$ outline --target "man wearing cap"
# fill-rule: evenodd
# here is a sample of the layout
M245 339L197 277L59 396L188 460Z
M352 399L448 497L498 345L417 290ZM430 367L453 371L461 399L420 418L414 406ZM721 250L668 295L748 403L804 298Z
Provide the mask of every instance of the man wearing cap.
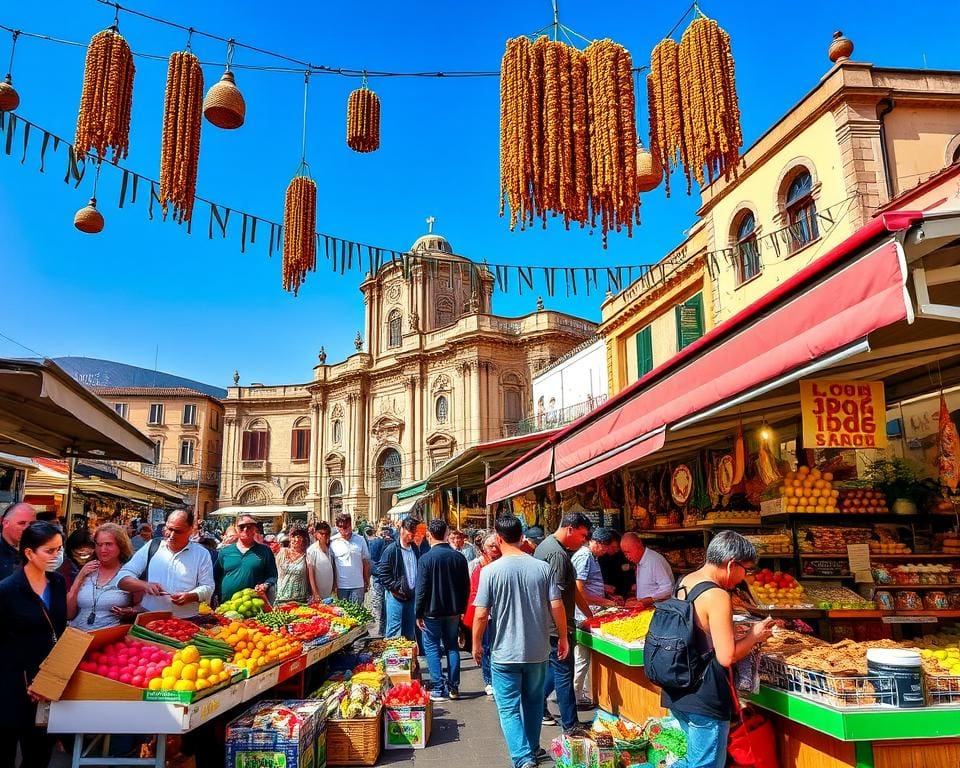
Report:
M525 530L519 547L526 553L532 555L545 537L545 532L543 528L539 526L531 526Z
M617 600L605 598L604 582L598 558L606 554L615 536L610 529L600 527L592 531L589 541L574 553L571 558L576 574L576 589L580 596L592 606L608 607L619 604ZM574 649L574 675L573 684L579 710L592 708L590 689L586 686L590 665L590 649L581 644L577 644ZM587 618L577 606L575 613L575 619L578 624Z
M277 569L274 555L269 546L257 542L256 538L259 531L259 523L252 515L241 514L237 521L238 537L236 542L220 549L214 572L217 598L222 602L228 600L237 592L246 588L254 588L260 595L262 599L267 599L269 590L275 590L277 582Z

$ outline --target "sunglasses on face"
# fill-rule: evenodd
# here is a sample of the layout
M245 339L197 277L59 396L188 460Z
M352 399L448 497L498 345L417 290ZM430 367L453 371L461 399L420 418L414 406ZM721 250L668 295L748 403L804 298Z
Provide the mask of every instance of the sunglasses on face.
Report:
M250 528L256 528L258 524L254 523L244 523L237 526L238 530L242 530Z

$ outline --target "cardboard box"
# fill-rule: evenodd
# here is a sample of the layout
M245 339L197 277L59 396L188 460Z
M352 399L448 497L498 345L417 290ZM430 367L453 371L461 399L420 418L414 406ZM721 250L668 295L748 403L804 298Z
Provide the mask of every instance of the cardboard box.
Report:
M227 765L237 768L273 768L280 765L289 768L326 768L326 734L321 702L308 700L261 701L226 726Z
M418 749L425 748L429 740L432 727L432 702L422 706L402 707L385 706L383 714L384 722L384 748L388 750L407 749L411 748Z

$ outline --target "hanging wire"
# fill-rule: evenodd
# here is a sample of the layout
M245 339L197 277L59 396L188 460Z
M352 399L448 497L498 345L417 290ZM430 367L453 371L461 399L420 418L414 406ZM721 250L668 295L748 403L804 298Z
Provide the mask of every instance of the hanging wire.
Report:
M185 50L192 53L192 37L194 31L192 27L188 31L187 41L185 46Z
M235 48L235 41L231 39L227 41L227 45L226 62L225 71L229 72L233 61L234 52Z
M18 30L12 30L12 44L9 61L7 75L9 79L12 75L12 67L14 59L14 54L19 35L22 33Z
M703 16L703 15L695 1L686 9L680 18L667 34L664 38L670 38L687 18L692 13L697 13Z
M360 88L365 90L368 86L367 85L367 74L365 70L364 70L362 74L362 80Z
M305 159L306 153L307 131L308 104L309 84L311 74L310 70L304 70L304 90L303 113L302 136L301 157L297 172L298 175L303 170L308 177L310 177L309 166Z
M96 165L92 197L93 204L96 205L97 191L101 168L102 164L102 160L98 158Z

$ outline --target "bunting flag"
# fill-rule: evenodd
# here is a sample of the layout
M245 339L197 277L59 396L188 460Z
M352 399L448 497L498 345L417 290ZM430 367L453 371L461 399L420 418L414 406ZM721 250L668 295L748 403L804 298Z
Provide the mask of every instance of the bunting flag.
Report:
M654 264L608 266L602 267L530 266L503 264L478 264L457 256L405 252L357 242L318 232L317 243L332 273L343 275L356 269L361 273L375 274L386 264L400 264L404 278L409 279L415 268L426 269L432 279L444 279L451 289L457 281L468 284L473 295L483 280L492 280L499 291L507 293L514 284L518 293L535 292L538 284L542 284L548 296L577 296L580 290L591 296L591 290L599 290L602 276L607 294L615 295L634 283L636 275L645 291L664 284L674 272L689 261L683 252ZM86 175L86 158L77 155L71 143L14 113L0 112L0 146L6 156L19 155L20 163L25 165L32 146L38 151L39 171L45 174L48 152L57 153L61 145L67 148L64 182L78 188ZM268 257L282 249L283 227L280 223L197 196L196 201L209 207L208 240L238 237L240 252L246 254L248 245L257 245L257 227L269 226L266 248ZM140 184L149 185L147 219L154 220L154 203L159 204L159 182L115 163L103 163L104 168L114 167L121 175L118 208L137 205ZM787 225L756 238L757 260L766 251L780 259L783 247L789 255L793 244L807 239L809 223L801 222ZM707 252L704 257L707 270L714 279L720 272L718 255L732 268L742 249L735 246ZM845 200L814 214L816 221L831 229L855 198L855 194ZM192 231L188 222L187 233Z

